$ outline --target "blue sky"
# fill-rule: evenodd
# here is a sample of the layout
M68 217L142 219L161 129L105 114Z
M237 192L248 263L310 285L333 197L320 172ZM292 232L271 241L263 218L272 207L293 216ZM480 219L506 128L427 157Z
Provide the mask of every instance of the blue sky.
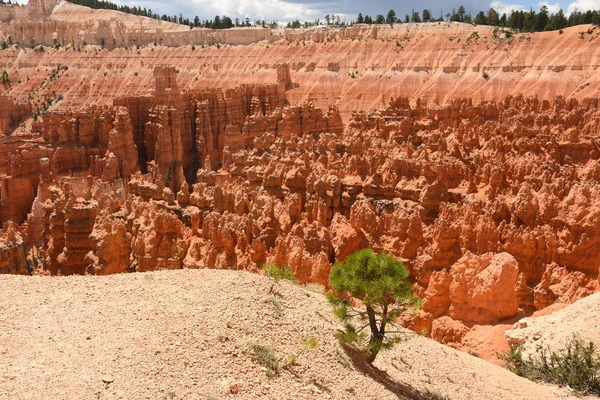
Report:
M358 12L373 15L380 13L385 15L389 9L394 9L399 17L403 17L406 13L410 14L412 10L421 11L425 8L429 8L434 17L438 17L442 9L445 14L462 4L473 16L477 11L486 10L493 7L502 13L515 9L539 9L542 4L547 5L550 11L554 12L561 8L567 13L577 9L583 11L590 9L600 9L600 0L570 0L542 2L513 0L507 1L458 0L455 3L447 0L412 0L404 1L372 0L367 2L359 0L328 1L324 0L174 0L165 1L149 0L112 0L113 2L150 8L155 12L177 15L181 13L190 18L197 15L204 19L212 18L216 15L227 15L233 18L238 17L242 19L248 16L251 20L258 19L288 21L296 19L305 20L322 19L325 14L333 14L345 15L348 20L355 19Z

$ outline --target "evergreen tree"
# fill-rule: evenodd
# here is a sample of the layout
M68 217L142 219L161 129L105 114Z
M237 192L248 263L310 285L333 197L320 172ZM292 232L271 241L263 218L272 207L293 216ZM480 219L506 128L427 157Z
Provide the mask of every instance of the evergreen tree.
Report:
M424 9L422 13L422 18L423 22L427 22L431 21L431 14L429 10L428 9Z
M550 20L549 18L547 6L546 5L542 5L541 9L540 7L540 12L535 15L534 20L534 25L535 31L544 31Z
M216 15L213 20L212 25L211 27L214 29L222 29L222 24L220 16Z
M497 26L499 22L498 18L498 14L496 10L494 8L490 8L488 11L487 16L487 23L492 26Z
M395 11L392 9L391 8L387 14L386 21L387 24L393 24L397 22L397 19Z
M461 5L457 11L458 21L463 22L466 14L465 8Z
M487 23L487 18L484 12L482 11L480 11L475 17L473 21L475 24L480 25L486 25Z
M409 273L403 264L387 253L375 254L369 249L363 249L348 256L346 261L336 263L332 269L329 280L334 293L328 295L328 299L334 308L334 314L346 324L346 330L339 335L339 339L347 344L357 344L367 339L363 329L368 327L370 331L370 337L367 344L362 350L368 362L372 364L380 350L389 348L400 340L401 329L394 323L404 312L420 305L420 299L413 295L411 283L407 281ZM364 304L365 310L352 307L351 298L356 298ZM358 319L362 326L357 329L354 324Z

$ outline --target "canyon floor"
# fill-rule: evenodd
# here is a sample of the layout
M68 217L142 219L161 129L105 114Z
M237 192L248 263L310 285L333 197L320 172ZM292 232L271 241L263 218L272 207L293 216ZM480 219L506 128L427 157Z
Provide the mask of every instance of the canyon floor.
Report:
M565 389L533 383L478 358L415 335L379 357L373 370L354 363L334 338L334 333L340 328L322 294L285 282L278 284L276 301L269 293L270 281L264 276L239 271L185 270L113 275L105 277L75 276L58 278L40 277L0 276L3 292L0 301L0 392L0 399L220 399L224 398L315 399L385 399L410 398L411 387L425 394L453 399L567 399L572 395ZM269 345L278 357L284 357L301 351L301 340L309 337L317 338L317 348L300 356L296 365L274 377L267 377L255 358L251 344Z

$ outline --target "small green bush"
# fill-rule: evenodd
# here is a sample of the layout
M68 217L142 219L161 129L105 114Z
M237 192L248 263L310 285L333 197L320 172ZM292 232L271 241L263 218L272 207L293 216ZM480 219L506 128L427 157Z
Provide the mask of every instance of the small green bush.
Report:
M301 342L302 349L299 352L286 356L286 362L282 363L283 358L278 358L270 347L258 344L251 344L252 350L253 350L258 362L266 371L267 376L271 377L279 375L281 369L289 369L296 364L296 361L304 354L314 349L318 346L318 342L316 338L312 337L306 337Z
M579 337L575 335L566 342L563 351L554 351L546 347L538 346L534 355L524 358L521 347L517 346L506 352L499 355L500 359L504 361L508 369L518 375L534 381L542 381L569 387L585 395L590 394L600 395L600 358L592 341L587 343Z
M287 356L287 362L283 366L283 368L288 368L296 364L297 359L303 354L314 349L318 346L318 342L316 338L312 337L308 337L301 341L302 349L298 353Z
M270 347L257 344L252 344L251 346L257 358L259 364L266 369L267 376L274 376L279 374L279 361L273 351Z
M262 269L265 273L271 280L271 285L269 293L273 293L274 285L282 280L287 280L293 283L298 284L298 280L296 276L292 272L290 266L286 265L278 266L274 264L265 264Z

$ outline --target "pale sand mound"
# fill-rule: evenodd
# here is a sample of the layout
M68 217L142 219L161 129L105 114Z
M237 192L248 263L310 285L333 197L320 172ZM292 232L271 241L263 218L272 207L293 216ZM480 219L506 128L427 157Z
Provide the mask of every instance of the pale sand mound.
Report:
M529 382L484 361L420 337L405 342L393 351L383 354L375 364L390 375L378 374L378 382L353 367L332 334L338 327L323 296L287 283L280 284L279 311L269 300L267 279L258 275L231 271L186 270L99 277L85 276L62 278L0 276L0 310L0 399L88 399L139 398L160 399L284 398L386 399L399 398L392 392L407 384L455 399L544 399L569 397L565 390ZM301 358L292 373L284 370L280 377L268 378L255 361L249 343L269 344L280 357L300 350L300 340L311 336L318 339L319 347Z
M505 332L508 342L516 344L523 344L525 354L533 353L539 345L547 346L558 351L566 341L576 335L580 337L587 342L592 341L600 348L600 292L589 296L551 314L537 317L525 318L517 322L512 329Z

